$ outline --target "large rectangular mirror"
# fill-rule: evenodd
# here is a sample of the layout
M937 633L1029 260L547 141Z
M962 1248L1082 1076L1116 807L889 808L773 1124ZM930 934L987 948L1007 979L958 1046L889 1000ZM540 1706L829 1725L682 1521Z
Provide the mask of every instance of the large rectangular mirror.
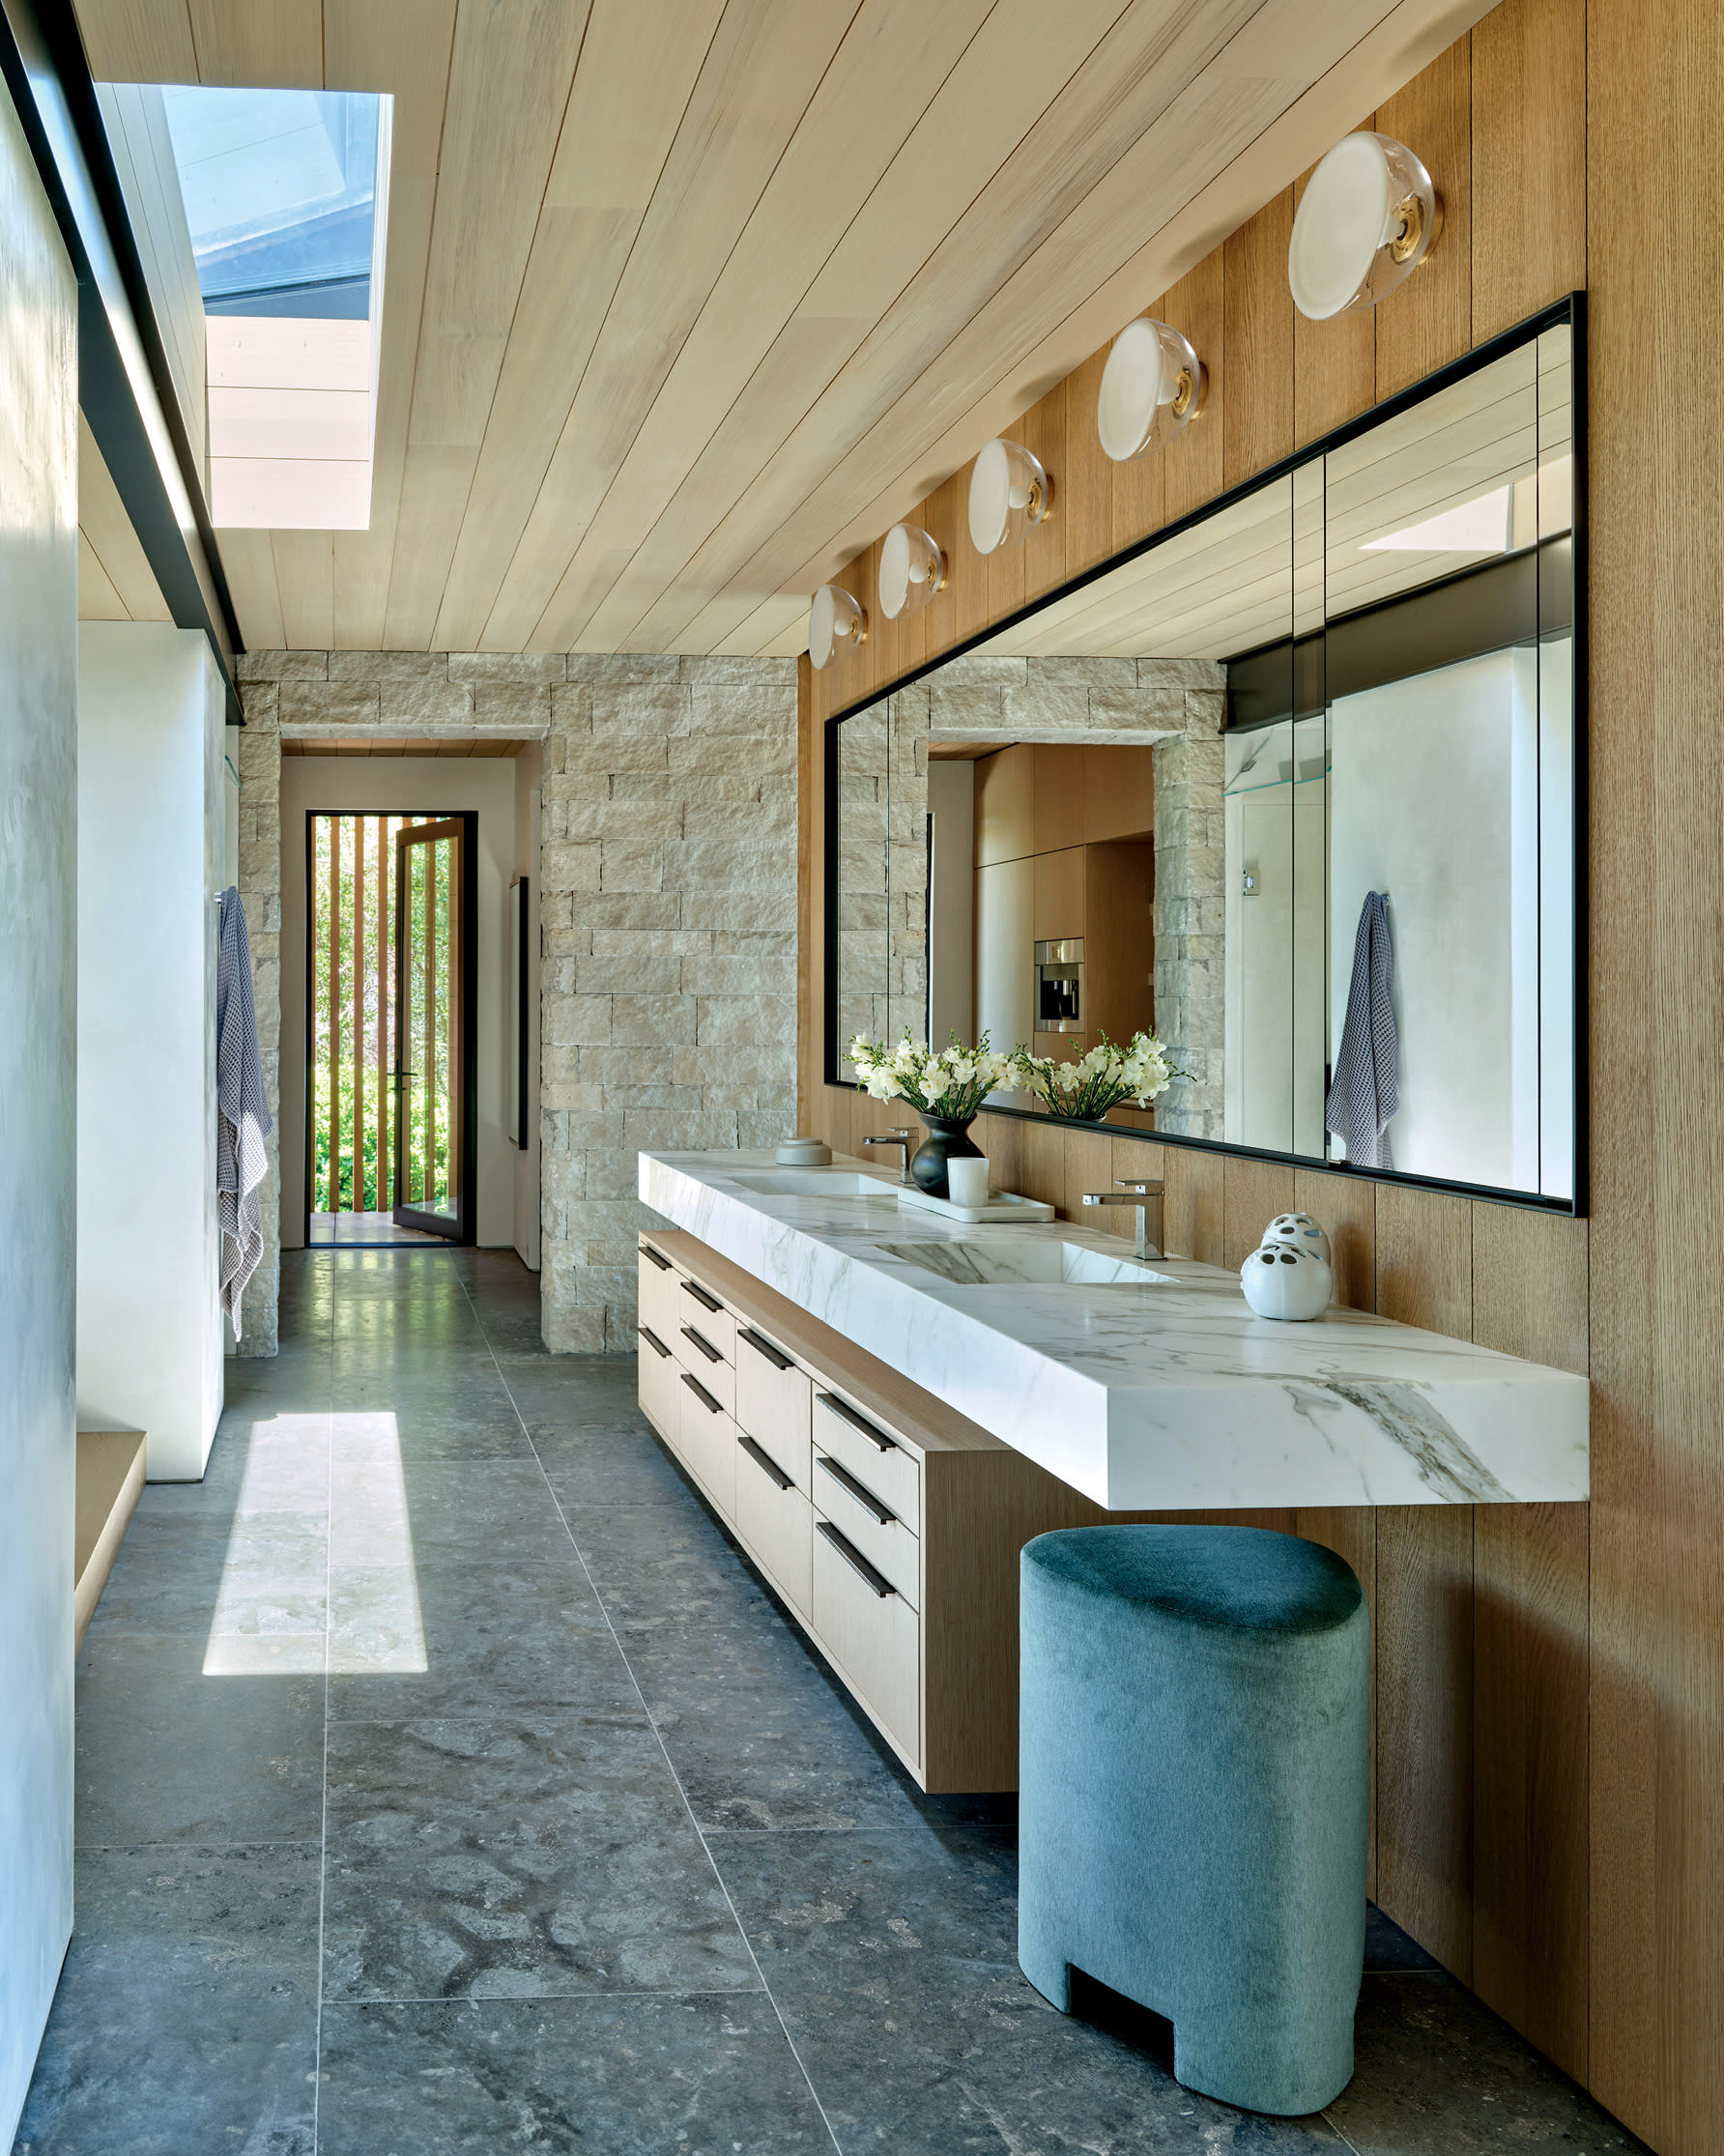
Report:
M1070 1060L1101 1039L1154 1033L1179 1074L1149 1109L1116 1108L1107 1121L1165 1137L1577 1207L1581 1196L1576 512L1578 303L1569 302L830 725L828 1078L850 1081L849 1039L974 1040ZM1032 1095L1014 1091L990 1106L1040 1113Z

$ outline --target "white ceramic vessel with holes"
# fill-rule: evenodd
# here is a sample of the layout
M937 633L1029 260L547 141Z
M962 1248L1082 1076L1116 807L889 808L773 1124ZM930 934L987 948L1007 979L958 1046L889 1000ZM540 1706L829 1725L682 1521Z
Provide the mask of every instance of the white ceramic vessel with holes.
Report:
M1288 1212L1279 1216L1269 1223L1262 1236L1260 1248L1276 1242L1313 1251L1327 1264L1333 1266L1333 1252L1326 1231L1307 1212Z
M1334 1298L1334 1279L1329 1265L1316 1251L1286 1243L1266 1241L1241 1267L1241 1281L1247 1302L1256 1314L1277 1320L1308 1321L1321 1316Z

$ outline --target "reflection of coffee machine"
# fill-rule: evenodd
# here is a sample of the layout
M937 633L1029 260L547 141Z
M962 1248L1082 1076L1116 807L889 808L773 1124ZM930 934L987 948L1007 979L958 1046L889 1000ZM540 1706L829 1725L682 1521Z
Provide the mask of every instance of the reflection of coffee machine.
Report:
M1075 1033L1082 1031L1083 937L1036 942L1035 1030L1041 1033Z

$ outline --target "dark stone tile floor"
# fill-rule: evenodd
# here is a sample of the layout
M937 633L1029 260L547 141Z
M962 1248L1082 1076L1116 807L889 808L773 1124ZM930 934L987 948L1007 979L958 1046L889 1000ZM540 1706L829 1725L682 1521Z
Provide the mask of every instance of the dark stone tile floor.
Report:
M14 2152L24 2156L422 2156L526 2149L547 2156L1484 2156L1537 2141L1588 2156L1640 2144L1374 1912L1353 2084L1323 2116L1287 2122L1236 2112L1178 2086L1166 2024L1091 1984L1068 2020L1031 1992L1015 1965L1015 1801L925 1797L904 1775L637 1415L632 1366L537 1351L537 1283L508 1252L333 1249L285 1259L280 1358L227 1365L227 1408L203 1483L148 1489L79 1658L76 1928Z

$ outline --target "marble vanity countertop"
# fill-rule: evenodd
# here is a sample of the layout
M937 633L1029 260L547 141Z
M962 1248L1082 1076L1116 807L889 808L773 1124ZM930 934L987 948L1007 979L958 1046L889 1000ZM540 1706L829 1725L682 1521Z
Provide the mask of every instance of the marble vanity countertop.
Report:
M809 1196L749 1186L787 1180L767 1151L640 1154L641 1200L1109 1510L1571 1501L1589 1497L1589 1382L1583 1377L1347 1308L1305 1324L1260 1319L1246 1306L1236 1274L1184 1258L1150 1260L1153 1279L981 1282L964 1275L1070 1267L1095 1275L1130 1259L1130 1244L1064 1221L1042 1226L959 1226L897 1203L895 1177L837 1156L829 1171L795 1171L816 1187ZM821 1172L851 1184L845 1195L817 1187ZM1066 1245L1075 1258L1025 1247Z

